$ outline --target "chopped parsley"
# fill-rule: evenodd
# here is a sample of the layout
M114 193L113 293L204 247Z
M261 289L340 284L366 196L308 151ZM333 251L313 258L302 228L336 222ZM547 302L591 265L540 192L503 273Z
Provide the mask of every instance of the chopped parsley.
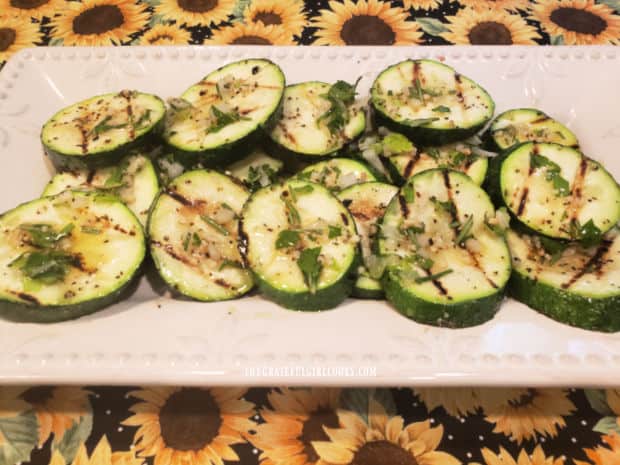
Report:
M300 242L301 236L299 232L294 230L281 230L278 235L276 242L276 248L281 249L295 246Z
M86 136L97 136L110 130L123 128L127 126L127 123L113 124L108 124L112 117L111 115L107 115L88 132Z
M321 247L316 247L314 248L306 249L301 252L299 257L297 263L304 277L306 283L309 288L311 293L315 293L318 285L319 276L322 269L322 265L319 259L321 251Z
M217 271L221 271L225 268L243 268L242 264L236 261L226 259L224 259Z
M531 164L535 169L542 168L546 168L546 174L545 179L550 182L551 182L558 195L562 196L566 196L570 195L570 185L568 181L561 176L561 169L558 164L539 154L532 153L531 156Z
M227 112L220 110L217 106L214 105L210 107L212 113L215 118L215 122L212 123L210 127L207 128L206 133L214 133L218 132L225 127L236 122L244 120L249 120L249 118L244 117L240 116L236 111Z
M336 238L341 236L342 232L341 228L342 227L329 225L328 228L328 238L331 239Z
M19 226L20 230L27 232L30 237L29 242L34 246L40 248L47 248L54 247L58 241L66 237L70 236L71 232L74 228L73 223L69 223L59 231L55 231L51 225L47 224L23 224Z
M332 85L327 93L321 96L330 102L330 108L317 119L317 124L325 120L330 133L334 134L342 130L349 120L348 108L354 101L356 93L356 88L361 78L360 76L353 85L341 80Z
M397 133L389 133L382 141L382 150L383 154L387 156L411 152L414 150L414 146L410 140L405 136L401 134Z
M572 239L576 240L582 243L583 246L588 247L596 246L601 242L603 235L602 231L596 226L592 219L582 225L578 220L575 219L570 222L569 233Z
M449 107L442 105L440 105L432 109L433 112L446 113L450 113L451 111Z
M413 203L415 200L415 194L414 187L412 183L407 183L402 189L402 193L403 197L408 204Z
M69 266L79 266L79 261L76 256L63 251L51 249L28 252L21 255L8 265L11 266L17 266L23 274L29 278L49 285L63 281L69 270Z

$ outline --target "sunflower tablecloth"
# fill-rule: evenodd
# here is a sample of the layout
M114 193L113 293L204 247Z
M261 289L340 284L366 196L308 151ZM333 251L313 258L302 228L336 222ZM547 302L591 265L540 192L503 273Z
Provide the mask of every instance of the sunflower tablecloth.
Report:
M232 463L274 465L336 464L343 465L444 465L477 463L489 465L620 465L620 390L530 389L338 389L130 387L38 387L0 387L0 465L23 463L63 465L132 465L146 462L158 465L188 465ZM207 0L0 0L0 65L20 48L36 45L224 44L377 45L468 44L617 44L620 40L620 0L459 0L345 1Z

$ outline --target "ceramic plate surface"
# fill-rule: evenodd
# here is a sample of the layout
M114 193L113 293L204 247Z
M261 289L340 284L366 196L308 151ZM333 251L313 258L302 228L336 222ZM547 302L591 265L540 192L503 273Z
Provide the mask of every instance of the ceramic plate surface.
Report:
M208 384L283 385L620 385L620 334L610 335L584 331L559 324L516 302L507 300L493 321L471 329L456 330L432 328L406 319L384 302L350 300L331 311L308 313L288 311L259 297L209 304L169 299L156 295L145 281L131 299L89 317L53 325L16 324L0 320L0 383ZM40 126L61 107L93 95L129 88L174 97L218 66L243 58L266 57L281 65L288 82L350 80L363 76L359 89L364 96L378 71L405 58L429 57L443 60L482 85L494 96L498 112L514 107L537 106L569 126L576 133L586 154L602 162L620 180L620 132L618 80L620 73L620 50L610 47L510 47L449 47L360 47L236 47L214 48L193 47L35 48L15 54L0 74L0 212L38 196L52 173L39 145Z

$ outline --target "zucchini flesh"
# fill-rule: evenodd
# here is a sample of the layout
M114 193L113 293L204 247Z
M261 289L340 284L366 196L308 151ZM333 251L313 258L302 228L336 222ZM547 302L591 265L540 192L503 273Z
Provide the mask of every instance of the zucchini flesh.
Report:
M0 315L11 320L35 322L52 322L75 318L95 311L115 302L137 274L145 255L145 240L141 225L133 213L116 198L93 192L66 191L58 195L41 198L21 205L0 216L0 228L3 238L0 242L0 272L2 279L0 289Z
M155 95L129 90L97 96L74 104L59 111L43 125L41 140L46 151L58 168L92 167L113 164L131 148L141 145L157 135L166 111L164 102Z
M495 118L489 129L489 137L492 143L492 148L503 151L517 144L526 142L555 143L575 148L579 146L577 138L573 132L561 123L540 110L529 108L514 109L504 112Z
M373 248L378 231L378 223L383 216L386 209L391 200L398 193L398 188L388 184L377 182L369 182L361 184L356 184L340 192L337 196L353 216L359 236L364 265L359 267L357 271L357 277L354 287L353 293L356 297L365 298L382 298L383 292L380 281L371 277L368 270L368 262L374 254Z
M178 154L188 156L190 160L197 161L202 160L230 162L234 147L236 152L243 151L240 143L266 125L279 107L285 83L285 78L280 68L269 60L259 59L250 59L231 63L211 73L183 93L180 99L170 101L170 106L164 131L164 138L169 147Z
M56 174L45 187L42 196L51 196L66 190L76 190L99 191L118 196L138 218L145 227L150 207L159 190L159 184L156 172L150 159L143 155L136 154L123 158L117 166L86 170L77 170L64 172Z
M347 188L353 185L377 180L372 170L365 164L356 160L345 158L335 158L310 165L297 174L298 179L321 184L333 191L339 191Z
M431 60L406 60L389 67L380 73L371 87L371 103L376 112L378 120L392 130L403 133L420 145L438 145L464 139L478 132L492 118L495 105L489 94L472 80L460 74L447 65Z
M168 285L183 295L202 301L226 300L238 297L250 291L253 286L252 274L246 269L239 249L238 236L238 220L241 209L249 194L245 187L228 176L209 170L194 170L186 173L174 179L160 194L153 207L148 224L150 250L157 270Z
M347 107L348 121L341 130L333 133L328 126L327 120L320 118L331 109L331 103L325 96L332 85L321 82L313 81L287 86L284 92L282 114L270 133L271 139L280 150L286 154L294 154L307 157L332 156L341 149L348 142L359 136L365 130L365 118L364 111L355 104Z
M553 238L575 240L580 239L579 230L591 221L602 234L611 229L620 220L620 189L610 174L598 163L586 157L577 150L556 144L539 143L525 143L511 150L503 158L499 172L499 182L502 200L514 216L529 229Z
M485 192L465 175L455 171L437 169L423 172L409 179L388 207L382 221L379 251L382 256L392 258L382 279L387 298L401 312L417 321L440 326L460 327L478 324L491 318L501 302L505 285L510 275L510 255L504 238L487 224L495 215L494 208Z
M358 254L358 237L353 219L345 207L323 186L293 179L284 183L274 184L255 192L248 201L243 210L241 228L245 241L247 261L255 276L260 289L265 295L284 307L300 310L314 310L334 308L350 294L352 285L350 274L354 271ZM310 274L309 268L315 272Z
M599 244L591 247L585 247L577 243L571 243L551 252L547 250L539 237L509 231L507 237L511 252L514 272L508 287L511 296L546 315L560 322L585 329L611 332L620 330L620 237L614 228Z
M283 162L270 156L261 149L256 149L247 157L231 165L227 169L227 173L242 182L250 191L254 191L260 188L276 182L279 174L282 170L284 166Z

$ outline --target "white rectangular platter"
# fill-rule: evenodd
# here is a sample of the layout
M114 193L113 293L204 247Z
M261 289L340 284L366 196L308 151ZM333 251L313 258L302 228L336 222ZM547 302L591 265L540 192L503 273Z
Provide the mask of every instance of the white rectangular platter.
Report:
M507 299L494 320L475 328L459 330L432 328L406 319L384 302L350 300L331 311L308 313L288 311L259 297L209 304L169 299L155 295L144 281L131 299L96 314L71 322L49 325L16 324L0 320L0 383L206 384L287 385L620 385L620 334L611 335L582 331L551 321L523 305ZM283 67L288 83L310 80L353 80L361 75L360 91L364 96L378 71L402 59L427 57L441 59L482 84L496 100L498 112L511 107L537 106L567 124L578 136L586 154L605 163L616 178L620 180L620 91L620 49L599 47L467 47L322 48L318 47L186 47L40 48L22 51L12 58L0 74L0 212L39 195L50 174L38 138L42 123L61 107L93 95L129 88L155 93L165 98L177 95L216 67L245 57L268 57Z

